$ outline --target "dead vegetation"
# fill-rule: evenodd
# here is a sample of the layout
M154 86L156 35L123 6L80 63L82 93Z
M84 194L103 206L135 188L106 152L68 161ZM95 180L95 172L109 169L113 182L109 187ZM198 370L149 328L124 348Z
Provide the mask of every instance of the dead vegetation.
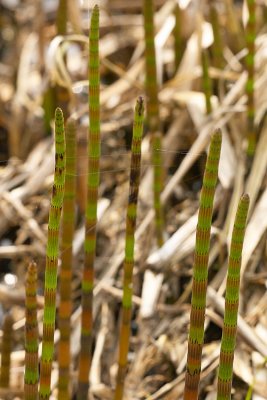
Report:
M242 17L246 18L246 9L238 2L216 0L223 42L223 68L216 67L212 55L213 34L210 23L208 2L187 1L181 14L182 59L176 71L173 30L175 25L174 0L157 0L156 5L156 47L159 89L160 113L163 129L163 162L165 170L165 185L161 196L165 217L165 243L159 250L156 246L152 206L152 168L150 160L150 137L145 134L142 145L142 176L139 194L132 328L125 399L133 400L180 399L183 394L189 317L192 268L199 194L202 181L205 153L211 133L219 126L224 134L213 220L206 329L200 399L214 400L224 302L225 276L230 234L238 201L243 192L250 193L251 205L243 253L241 302L237 346L234 365L233 400L244 399L251 386L253 400L267 399L267 372L266 368L267 346L267 302L266 298L267 260L266 234L267 230L267 122L266 118L267 98L267 50L266 5L264 1L257 1L257 28L255 64L255 119L258 135L258 142L253 162L248 162L245 149L246 123L246 102L245 87L247 78ZM25 270L30 259L37 261L39 275L38 316L41 333L43 311L43 290L48 211L54 165L53 140L44 110L49 88L67 93L67 103L62 102L65 109L78 123L77 220L74 243L72 338L71 349L73 362L72 369L74 388L77 380L77 357L79 353L81 284L84 231L84 222L88 112L87 97L88 11L94 3L69 1L68 35L56 36L56 2L42 1L5 1L0 4L0 214L0 254L1 272L0 295L0 321L10 308L13 318L14 341L11 357L10 389L0 388L0 398L20 399L23 395ZM122 292L122 264L124 257L125 222L127 201L133 105L137 96L144 93L144 49L141 1L100 0L101 109L101 174L96 264L94 342L94 353L90 378L92 399L112 399L117 369L118 330ZM209 73L213 87L211 114L207 115L202 84L201 47L207 48L211 55ZM227 2L232 7L240 25L236 33L227 12ZM52 378L53 398L57 395L57 364L55 360ZM55 343L60 339L56 330Z

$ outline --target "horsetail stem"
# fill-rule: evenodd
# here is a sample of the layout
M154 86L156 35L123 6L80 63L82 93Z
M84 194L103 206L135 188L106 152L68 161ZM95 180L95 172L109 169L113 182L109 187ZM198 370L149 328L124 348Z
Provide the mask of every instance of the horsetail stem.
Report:
M2 348L1 357L0 381L0 387L5 388L9 388L10 378L11 355L12 347L13 325L13 319L11 315L12 314L7 314L4 319L3 326Z
M152 161L154 168L154 181L153 185L155 217L157 243L160 248L163 243L163 222L162 209L160 199L163 183L163 169L161 153L162 143L162 137L160 129L159 107L158 98L158 91L156 65L154 38L154 23L153 19L154 13L153 0L144 0L144 11L145 47L145 56L146 74L145 83L147 99L147 116L148 128L152 138Z
M244 47L245 43L244 42L244 36L243 34L241 25L236 12L235 11L235 5L233 1L234 0L224 0L226 11L226 22L227 26L226 27L229 32L232 47L233 47L235 52L237 52L241 51Z
M175 72L176 72L180 64L182 57L182 36L181 32L182 18L182 12L179 4L177 2L174 9L175 22L174 31L173 30L174 36L174 43L175 63Z
M204 335L204 325L206 301L206 295L208 271L208 264L210 241L210 232L212 219L213 203L218 173L218 168L222 138L221 133L218 129L212 136L205 169L202 188L200 198L200 203L197 228L196 229L196 237L195 256L193 272L193 281L191 305L190 325L189 332L188 347L187 364L185 380L184 400L196 400L198 397L198 390L201 368L201 359Z
M131 160L130 183L128 203L126 225L126 233L125 254L123 288L122 311L122 316L120 334L118 368L118 372L114 400L120 400L123 396L124 381L126 373L127 363L127 358L129 345L130 329L132 302L132 278L134 263L134 236L136 224L136 215L138 196L140 177L141 149L141 144L143 128L144 110L144 105L142 97L138 98L135 108L132 144L131 150L132 152Z
M212 112L211 100L212 90L212 83L209 74L209 58L208 53L206 49L202 49L201 56L202 69L203 77L203 89L205 97L206 109L206 113L209 114Z
M49 215L47 247L46 254L45 285L45 290L44 294L45 302L44 308L43 339L41 360L39 398L48 400L50 395L50 387L52 363L54 351L54 332L55 326L56 304L57 273L58 261L58 254L59 232L61 212L63 202L65 178L65 145L64 122L63 114L61 109L57 108L55 112L55 168L54 181Z
M67 16L68 4L68 0L59 0L59 2L57 10L57 20L56 18L57 31L58 35L65 35L67 30Z
M241 261L246 222L249 205L249 196L246 194L241 197L236 214L231 243L228 267L225 301L225 312L221 346L219 367L217 400L231 400L231 395L232 380L233 368L234 352L236 340L237 324L239 297L240 273Z
M76 169L76 126L74 120L68 119L66 126L66 166L65 189L63 205L62 222L62 243L61 247L62 253L62 264L60 274L60 293L59 316L59 322L60 338L58 352L59 373L58 386L58 400L69 400L70 365L71 361L70 352L70 333L71 329L70 320L72 310L71 293L72 261L72 245L74 233L75 215L75 193L76 181L75 177Z
M99 9L97 5L93 9L91 20L91 25L89 41L89 47L90 51L89 58L89 114L90 122L88 146L88 170L87 193L86 221L85 252L85 259L82 286L82 315L81 350L79 362L79 372L78 399L83 400L87 398L89 383L89 375L91 363L92 335L92 325L93 321L92 308L93 296L94 274L94 264L96 245L97 200L98 198L99 174L100 144L100 97L99 50Z
M212 26L213 31L214 41L212 47L213 63L216 68L222 69L224 64L223 57L223 49L222 38L220 28L219 20L217 10L215 4L212 2L210 2L210 18Z
M26 321L25 324L25 364L24 387L24 392L25 400L38 400L38 383L39 377L38 354L38 333L37 310L37 266L35 262L31 261L28 266L26 278L26 294L25 305L26 309L25 316Z
M255 0L247 0L248 12L249 13L247 26L246 33L246 41L247 45L248 53L246 57L246 64L248 75L246 86L247 102L247 119L248 139L248 143L247 152L248 156L253 156L255 151L256 141L256 135L254 121L255 112L254 95L254 76L255 54L256 25L256 19L255 10L256 6L255 4Z

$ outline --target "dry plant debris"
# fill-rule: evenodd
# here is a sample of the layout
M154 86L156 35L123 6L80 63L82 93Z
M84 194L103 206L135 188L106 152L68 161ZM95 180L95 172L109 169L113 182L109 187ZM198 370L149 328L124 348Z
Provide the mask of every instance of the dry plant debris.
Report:
M199 399L211 400L215 398L224 309L227 262L236 209L242 193L249 193L250 205L241 268L240 312L237 328L237 343L233 368L232 399L267 399L266 359L267 355L267 244L267 119L267 2L256 0L255 21L251 17L252 1L217 0L212 2L192 0L154 0L155 46L160 124L162 131L161 155L165 176L160 199L164 215L163 246L158 249L154 226L153 193L153 163L150 156L151 135L146 128L142 143L141 175L135 239L135 263L133 271L133 303L127 373L124 385L124 400L182 399L184 388L196 223L207 148L214 129L221 128L222 144L218 183L215 194L210 246L206 316ZM89 13L96 3L92 1L68 1L67 25L62 27L57 16L57 1L5 0L0 3L0 261L0 345L3 361L7 359L3 349L7 316L12 322L12 345L9 380L0 386L0 399L23 399L24 375L25 276L29 262L34 260L38 266L37 317L40 340L42 335L44 308L45 255L48 230L48 216L54 169L53 116L56 106L61 106L77 127L77 166L73 174L76 179L76 221L73 243L73 270L71 282L72 300L70 349L71 367L71 387L75 393L78 385L78 360L80 348L83 251L87 182L88 82L87 78ZM113 399L117 373L118 336L123 289L122 267L124 259L125 228L133 115L133 108L137 97L145 94L145 48L143 18L143 1L99 0L100 18L100 103L101 139L100 176L95 266L93 348L90 378L90 399ZM58 362L56 357L52 363L51 400L58 397ZM248 132L256 142L254 156L247 156L246 138ZM59 321L56 313L55 350L57 354L59 339ZM203 77L211 81L211 96L206 92ZM60 299L56 298L57 313ZM255 39L249 34L255 32Z

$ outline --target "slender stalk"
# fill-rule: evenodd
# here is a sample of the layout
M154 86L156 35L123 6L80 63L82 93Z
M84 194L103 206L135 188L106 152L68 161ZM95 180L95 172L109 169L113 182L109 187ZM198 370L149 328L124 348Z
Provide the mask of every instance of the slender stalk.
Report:
M246 223L249 205L249 196L246 194L241 197L237 211L232 236L228 267L225 301L225 312L221 346L219 367L217 400L230 400L231 396L232 378L233 370L234 352L236 341L238 310L240 282L240 271L243 245Z
M214 2L210 2L210 18L212 26L214 38L214 42L212 46L213 63L215 67L221 69L224 67L223 52L223 46L221 32L217 10L215 5Z
M93 9L91 20L91 25L89 41L89 47L90 51L89 58L89 116L90 122L88 146L88 170L87 193L86 222L85 251L85 260L82 284L82 320L81 343L81 350L79 362L79 369L78 400L83 400L87 398L89 385L89 375L91 363L92 337L92 325L93 321L92 308L93 296L94 274L94 264L96 245L97 200L98 198L99 174L100 144L100 105L99 100L100 96L99 83L100 78L99 73L99 9L97 5Z
M198 390L201 368L201 360L204 335L204 325L206 301L206 295L208 271L208 265L210 241L210 232L212 219L213 203L218 174L218 168L222 138L219 129L212 136L205 169L203 183L200 198L200 204L196 234L195 258L193 272L193 280L189 334L188 347L187 364L185 380L184 400L197 400L198 396Z
M52 362L54 353L54 334L55 326L56 304L57 275L58 259L59 235L60 220L63 201L65 180L65 144L64 121L62 110L58 107L55 112L55 166L54 181L49 215L47 247L46 254L45 286L44 299L45 297L43 330L43 337L41 361L39 398L48 400L50 395L50 389Z
M233 1L234 0L224 0L225 4L226 12L226 21L228 33L230 37L231 45L235 52L239 52L243 49L245 45L243 32L240 21L239 20L236 12L235 11L235 5Z
M141 149L141 144L143 128L144 108L143 99L140 97L137 101L135 109L132 145L131 167L130 178L130 183L128 203L127 213L126 228L125 258L124 265L123 293L122 306L122 316L120 334L119 350L118 369L117 382L115 391L114 400L121 400L123 396L123 391L127 365L127 360L129 344L132 301L132 278L134 263L134 236L136 224L136 214L140 177Z
M178 3L175 6L174 12L175 20L175 24L173 34L174 32L174 42L175 62L175 72L176 72L180 64L182 57L182 35L181 31L182 19L182 12L180 7Z
M247 45L248 53L246 57L246 64L248 75L246 86L247 99L247 113L248 145L247 150L248 156L253 156L255 151L256 141L256 135L254 123L255 110L254 97L254 77L255 55L255 50L256 28L256 21L255 8L256 10L255 0L247 0L248 10L249 15L248 20L246 31L246 41Z
M56 23L57 27L57 31L58 35L65 35L67 30L67 20L68 4L68 0L59 0L59 6L58 4Z
M147 99L147 116L148 128L152 138L152 160L154 168L154 182L153 187L156 230L157 242L158 246L161 247L163 243L163 223L162 208L160 200L160 195L163 185L163 169L161 153L162 143L162 137L160 125L159 111L157 78L156 67L155 47L154 42L154 24L153 19L154 13L153 0L144 0L144 11L145 47L145 56L146 74L145 83Z
M29 263L26 278L26 296L25 305L26 309L25 316L26 321L25 326L25 364L24 387L24 392L25 400L38 400L38 382L39 378L38 355L38 333L37 310L37 264L33 261Z
M68 11L68 0L59 0L57 11L56 23L57 33L59 35L66 35L67 31ZM71 93L69 88L65 87L61 84L56 84L55 89L56 100L55 101L57 105L61 108L66 119L69 115L69 102L71 97ZM66 55L63 57L66 67L67 65Z
M212 90L212 84L211 79L209 75L209 65L210 63L207 49L202 49L201 56L202 67L203 79L203 89L205 97L206 107L206 113L209 114L212 112L211 100Z
M13 325L13 319L11 315L12 314L7 314L4 319L3 326L2 348L1 357L0 381L0 387L5 388L9 388L10 378L11 355L12 347Z
M60 272L60 292L59 315L59 322L60 338L58 350L59 375L58 382L58 400L68 400L70 397L69 393L71 356L70 355L70 334L71 330L70 319L72 310L71 293L72 263L72 246L75 224L75 193L76 181L75 177L76 169L76 126L74 120L68 119L66 126L66 167L65 188L62 218L62 243L61 247L62 253L62 264Z

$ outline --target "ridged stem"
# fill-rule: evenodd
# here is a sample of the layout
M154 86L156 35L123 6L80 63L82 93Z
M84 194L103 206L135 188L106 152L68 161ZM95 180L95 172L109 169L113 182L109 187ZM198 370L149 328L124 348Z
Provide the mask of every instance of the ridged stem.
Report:
M57 10L57 16L56 20L57 30L58 35L65 35L67 30L67 16L68 4L68 0L59 0L59 2Z
M86 208L86 219L85 254L85 259L82 284L82 313L81 350L79 362L78 391L78 400L82 400L87 399L89 384L89 375L91 364L92 338L92 331L93 317L92 313L93 305L94 265L96 246L97 201L98 199L99 175L100 143L100 89L99 60L99 7L95 6L92 13L89 40L89 120L88 157L87 205Z
M180 64L182 57L182 36L181 32L182 16L182 12L180 7L178 3L175 6L174 12L175 20L175 24L173 34L174 32L174 42L175 62L175 72L176 72Z
M248 52L246 59L246 64L248 75L246 86L247 102L247 117L248 143L247 152L248 156L253 156L255 151L256 141L256 135L254 121L255 112L254 95L254 76L255 54L256 25L255 0L247 0L248 10L249 15L248 20L246 31L246 41Z
M216 5L212 2L210 2L210 18L212 26L214 39L214 42L212 46L213 64L216 68L222 69L224 67L223 50L223 46L221 32L219 21L218 13L217 12Z
M57 108L55 112L55 166L54 181L50 209L48 227L48 234L46 256L45 281L45 287L44 296L45 302L44 309L43 332L42 352L40 370L40 379L39 398L43 400L48 400L50 395L51 370L54 352L54 333L55 327L56 305L57 274L58 266L59 244L59 233L61 213L63 202L65 179L65 144L64 121L62 110Z
M144 108L143 99L140 97L137 101L135 109L132 143L131 151L132 149L130 176L130 183L128 203L126 222L126 232L125 255L124 268L123 289L122 310L122 314L119 345L118 372L114 400L121 400L123 397L124 382L127 368L127 360L129 344L132 303L132 279L134 263L134 245L135 243L134 236L136 224L136 215L140 177L141 151L141 145L143 128Z
M70 397L69 391L70 379L70 366L71 362L70 351L70 336L71 328L70 319L72 310L71 291L72 265L72 247L75 225L75 195L76 181L75 177L76 171L76 126L74 121L69 119L66 125L66 166L65 189L63 205L62 222L62 241L61 245L62 257L61 256L62 263L60 273L60 286L59 320L60 342L59 340L58 355L59 372L58 385L58 400L68 400Z
M208 272L208 265L210 242L210 234L212 218L214 196L218 175L218 167L222 140L220 131L218 130L212 136L204 173L203 184L200 197L200 203L196 235L195 256L193 272L193 281L191 305L190 323L188 345L187 363L185 381L184 400L198 400L198 390L201 368L201 360L204 335L204 325L206 302L206 296Z
M228 266L228 270L225 300L225 309L223 329L220 355L218 379L218 383L217 400L230 400L231 396L232 378L233 370L234 352L236 341L238 311L240 282L240 272L242 256L242 251L247 217L249 205L249 196L246 194L241 197L236 214L232 236Z
M11 315L12 314L7 314L4 319L3 326L2 348L1 355L0 381L0 387L4 388L8 388L10 383L10 377L11 355L12 347L13 325L13 319Z
M212 84L211 79L209 75L209 57L207 49L202 49L201 56L202 67L203 79L203 89L205 97L206 109L206 113L209 114L212 112L211 100L212 90Z
M147 119L148 127L152 140L152 161L154 169L154 181L153 185L155 217L157 243L160 248L163 243L163 217L162 208L160 200L160 195L162 190L164 173L161 153L162 145L162 138L159 114L158 91L156 66L156 62L154 38L154 20L153 22L154 13L153 0L144 0L144 6L143 10L144 18L145 40L145 63L146 69L145 84L147 100Z
M25 324L25 364L24 387L24 392L25 400L38 400L38 394L39 369L38 360L38 332L37 309L37 264L33 261L29 263L26 278L25 288L26 290L25 309L26 307L25 316L26 321Z

